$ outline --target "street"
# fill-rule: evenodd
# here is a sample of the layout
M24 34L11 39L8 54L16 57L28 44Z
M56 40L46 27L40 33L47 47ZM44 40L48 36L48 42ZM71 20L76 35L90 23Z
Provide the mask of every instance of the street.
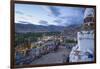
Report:
M63 63L63 55L65 54L67 57L69 55L70 51L69 49L62 47L63 48L59 48L56 52L52 52L45 55L44 55L38 59L37 59L31 63L32 65L39 64L52 64L59 63Z

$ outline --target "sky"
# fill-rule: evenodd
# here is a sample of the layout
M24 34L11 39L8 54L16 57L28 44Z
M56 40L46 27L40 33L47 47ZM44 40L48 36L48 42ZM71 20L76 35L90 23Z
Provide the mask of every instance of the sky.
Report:
M83 23L84 14L85 8L79 7L73 7L57 6L43 5L26 4L15 4L15 23L31 24L40 25L48 26L49 25L64 26L68 26L74 24L79 24Z

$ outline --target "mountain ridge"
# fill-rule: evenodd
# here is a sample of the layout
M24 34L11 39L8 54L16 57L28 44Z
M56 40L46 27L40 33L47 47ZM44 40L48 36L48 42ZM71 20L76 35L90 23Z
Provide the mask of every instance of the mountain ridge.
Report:
M30 24L26 23L28 24L16 23L15 24L15 32L23 33L32 32L61 32L66 29L70 31L70 30L74 29L73 30L77 28L81 29L80 28L81 25L77 25L75 24L67 26L69 27L62 26L50 25L46 26L40 25Z

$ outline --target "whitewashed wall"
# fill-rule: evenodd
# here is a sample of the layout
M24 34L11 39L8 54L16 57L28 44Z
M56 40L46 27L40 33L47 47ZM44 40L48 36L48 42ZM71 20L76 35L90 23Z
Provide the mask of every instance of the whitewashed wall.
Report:
M94 36L93 31L81 31L83 32L78 32L77 36L78 36L77 40L78 38L78 43L79 49L80 51L87 52L87 51L91 53L95 52L94 51Z

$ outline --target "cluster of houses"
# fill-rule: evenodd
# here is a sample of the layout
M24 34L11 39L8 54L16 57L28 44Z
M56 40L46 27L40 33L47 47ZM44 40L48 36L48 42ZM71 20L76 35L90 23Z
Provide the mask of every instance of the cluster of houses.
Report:
M44 34L42 38L38 38L38 41L36 42L30 42L30 40L27 41L22 43L23 44L21 44L17 46L16 45L15 52L15 62L16 60L15 64L17 65L30 64L35 60L41 57L46 54L53 52L56 52L58 49L59 48L63 47L68 49L71 50L73 46L75 46L76 43L66 43L66 41L68 38L64 36L64 32L63 35L61 32L61 35L57 36L56 35L52 36L47 36L45 35ZM65 56L66 58L66 55ZM65 60L66 62L66 59Z
M15 48L15 55L16 65L27 64L32 64L30 63L37 59L44 55L49 53L52 52L56 51L58 48L59 44L59 40L55 39L53 38L55 37L50 36L52 37L49 36L45 37L47 36L43 37L43 40L39 40L38 42L31 43L29 42L26 44L27 43L23 44L23 47L22 45Z

